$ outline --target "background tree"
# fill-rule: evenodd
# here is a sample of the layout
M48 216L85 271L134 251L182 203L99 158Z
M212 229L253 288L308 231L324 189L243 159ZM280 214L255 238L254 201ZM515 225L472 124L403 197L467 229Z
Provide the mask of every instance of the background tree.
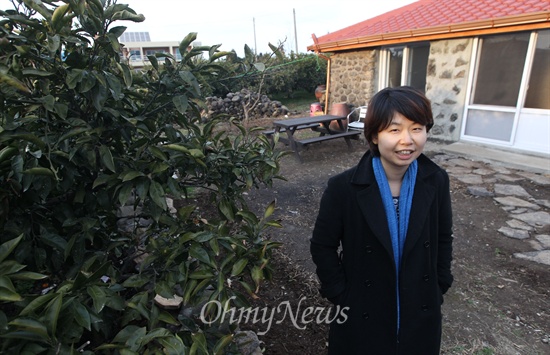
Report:
M282 96L292 99L297 92L307 92L314 95L315 87L326 84L326 77L327 61L314 54L294 54L286 55L282 52L281 47L277 47L270 44L273 53L255 55L249 47L245 44L245 58L239 58L234 52L219 63L225 75L221 80L214 82L211 88L212 90L209 94L223 98L228 93L237 91L244 87L254 92L264 93L269 96Z
M13 0L14 9L0 11L0 186L0 301L5 302L0 313L1 350L7 353L69 353L82 352L130 353L161 352L176 353L218 353L232 347L233 328L218 328L216 324L205 324L195 317L175 314L158 307L153 300L157 294L164 297L181 296L187 306L210 300L246 305L245 293L253 294L270 275L269 252L277 245L264 237L264 229L278 224L269 220L273 203L260 218L250 211L241 195L249 188L270 183L277 177L279 156L262 136L257 137L235 122L239 135L218 129L216 119L203 126L200 122L204 87L219 69L218 61L228 55L216 46L187 49L197 34L191 33L179 44L183 58L179 63L168 53L148 57L152 67L138 75L121 60L119 38L126 28L113 25L120 21L144 21L127 5L108 0L65 0L61 1ZM210 199L212 211L197 210L187 193L198 199ZM178 202L175 209L169 209L168 196Z

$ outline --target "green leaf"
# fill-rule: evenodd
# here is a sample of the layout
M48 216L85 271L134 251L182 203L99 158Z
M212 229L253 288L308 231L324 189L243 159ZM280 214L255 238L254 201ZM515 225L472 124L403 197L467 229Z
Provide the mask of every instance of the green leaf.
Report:
M175 107L181 114L185 114L187 110L188 106L188 97L185 95L177 95L179 96L174 96L172 99L173 104L174 102Z
M201 244L197 243L193 243L189 251L189 255L206 264L210 266L215 267L215 265L209 255L206 249L203 248Z
M17 318L8 323L10 326L15 327L19 330L25 331L33 334L45 340L49 340L49 338L46 326L42 323L38 321L32 319L26 318Z
M18 90L23 91L27 93L30 93L31 91L27 86L16 78L1 71L0 72L0 83L5 83L17 89Z
M128 88L132 86L133 79L132 74L132 73L129 68L126 64L120 64L120 65L122 69L123 77L125 86Z
M104 184L110 181L111 180L116 179L116 176L104 174L100 174L94 181L92 188L96 189L95 188Z
M22 280L40 280L48 277L49 276L43 274L27 271L23 271L15 274L11 274L10 277L11 279Z
M65 239L64 239L58 235L53 234L46 231L42 231L42 234L40 235L41 239L42 242L60 251L60 252L64 252L65 248L67 247L67 243Z
M134 325L128 325L117 333L113 340L114 343L125 343L131 338L132 334L133 334L144 328L140 328Z
M264 278L263 270L258 266L254 266L251 271L251 276L255 283L257 287L259 286L261 282Z
M233 207L232 203L226 198L222 198L219 203L218 207L220 211L227 220L232 221L233 221L235 216L234 217Z
M14 302L22 300L22 298L16 291L11 281L8 277L4 276L0 276L0 301L10 301Z
M77 301L73 301L72 303L73 311L73 315L76 322L81 326L89 331L91 331L91 318L89 313L86 307L79 302Z
M148 55L147 57L154 69L158 71L159 69L158 62L157 58L153 55Z
M109 29L109 33L113 34L114 35L118 38L119 37L124 33L127 28L128 27L122 26L116 26Z
M81 82L84 76L84 71L81 69L73 69L69 71L68 70L67 76L65 80L67 85L68 85L69 89L73 89L76 88L77 84Z
M1 263L0 264L0 275L8 275L13 274L25 268L25 265L22 265L18 263L14 260L8 260Z
M154 146L150 146L147 148L151 154L155 157L164 161L165 161L168 159L167 155L163 152L158 147Z
M167 210L167 206L165 197L165 193L163 188L161 184L153 180L151 180L151 182L149 190L149 195L155 203L158 206L163 210Z
M20 313L21 316L26 316L36 312L45 304L51 300L52 298L56 296L56 294L52 292L53 293L48 293L40 296L31 301Z
M139 288L149 282L149 278L147 276L140 274L134 274L124 281L122 285L125 287Z
M57 101L54 105L54 110L58 115L60 118L65 119L67 118L68 111L68 107L66 104L62 103L57 103Z
M176 335L170 337L158 339L156 340L163 346L163 350L166 355L176 355L187 354L188 350L184 344L181 338Z
M129 181L134 179L138 177L145 176L142 172L133 170L129 171L126 171L121 174L120 174L119 178L121 178L123 183L124 182Z
M156 328L147 333L147 334L140 339L140 345L143 346L154 340L155 342L159 339L164 337L168 337L172 335L172 333L166 329L162 328Z
M133 185L130 183L126 183L125 182L119 191L118 196L119 203L123 206L127 203L131 195L133 189Z
M233 340L233 336L231 333L220 338L214 347L213 351L215 355L220 355L224 354L224 350Z
M94 309L96 313L100 313L103 309L107 301L105 293L101 287L94 285L92 285L87 287L87 291L90 296L92 297Z
M191 336L193 342L192 346L190 350L190 355L196 354L200 349L200 353L208 353L206 338L203 332L196 332L196 333L192 333Z
M178 209L178 217L183 221L187 220L193 211L195 211L196 207L197 206L190 205L188 206L184 206Z
M180 324L177 319L172 316L169 312L163 311L159 314L158 319L158 320L168 324L174 325L178 325Z
M110 150L107 146L103 145L102 144L99 148L100 156L104 166L108 169L113 172L116 172L116 170L114 162L113 157Z
M211 271L207 270L198 270L200 271L195 271L191 273L190 272L189 278L192 279L211 279L214 275Z
M180 53L183 55L188 52L188 49L193 41L195 41L197 37L197 33L195 32L191 32L180 42L179 47Z
M23 234L20 234L19 236L8 241L0 245L0 262L2 262L15 248L21 240L23 238Z
M56 334L57 326L59 318L59 315L61 308L63 300L63 294L59 293L52 299L46 307L44 316L44 320L48 329L50 332L50 334Z
M116 77L112 74L108 72L104 72L105 77L107 81L112 97L116 100L118 100L122 98L122 86L118 78Z
M191 298L192 293L195 288L197 285L198 281L195 279L191 279L186 281L183 294L183 300L184 304L188 304Z
M36 69L32 68L26 68L21 71L24 76L31 76L46 77L54 75L53 73L46 71Z
M79 135L83 133L91 131L89 127L78 127L72 129L66 133L60 136L60 138L56 141L59 143L65 140L74 136Z
M264 214L264 218L267 218L271 216L275 210L275 201L272 201L268 206L265 211Z
M241 258L233 265L231 273L231 276L236 276L240 275L248 263L248 259L242 258Z
M40 167L35 167L22 171L22 174L29 175L41 176L45 176L53 178L55 178L53 171L48 168Z

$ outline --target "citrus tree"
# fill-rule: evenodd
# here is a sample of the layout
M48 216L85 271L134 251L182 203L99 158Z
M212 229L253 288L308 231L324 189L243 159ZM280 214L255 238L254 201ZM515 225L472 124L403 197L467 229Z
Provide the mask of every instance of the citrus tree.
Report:
M246 306L248 294L253 295L270 274L269 253L277 244L266 238L265 229L278 223L269 219L274 207L272 203L260 217L249 211L242 193L261 184L271 184L278 173L280 156L270 148L269 141L234 122L236 130L220 129L216 120L201 124L200 113L203 105L201 87L217 76L217 61L229 53L220 52L217 46L187 49L197 34L189 34L180 42L181 62L166 53L149 56L151 67L139 73L120 60L120 36L126 29L119 22L145 20L127 5L108 0L13 0L13 9L0 11L0 302L0 334L3 353L197 353L221 353L233 349L234 327L218 327L217 323L206 324L193 315L165 310L153 302L156 295L168 298L180 297L186 307L213 300ZM196 207L195 199L213 207L210 212ZM170 200L179 202L171 209Z

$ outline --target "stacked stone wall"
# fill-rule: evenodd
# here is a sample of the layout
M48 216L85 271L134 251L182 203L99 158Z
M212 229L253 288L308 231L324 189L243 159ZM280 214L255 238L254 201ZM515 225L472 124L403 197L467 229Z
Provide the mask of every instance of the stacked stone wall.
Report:
M430 42L430 52L427 71L426 92L427 97L431 100L434 117L434 126L431 132L431 136L445 141L458 141L460 137L460 129L464 120L463 116L466 100L466 96L472 49L472 39L457 39L436 41Z
M333 103L340 103L344 102L354 107L365 105L376 91L376 82L377 54L377 50L365 50L361 51L347 52L335 55L331 59L331 67L329 93L329 112Z

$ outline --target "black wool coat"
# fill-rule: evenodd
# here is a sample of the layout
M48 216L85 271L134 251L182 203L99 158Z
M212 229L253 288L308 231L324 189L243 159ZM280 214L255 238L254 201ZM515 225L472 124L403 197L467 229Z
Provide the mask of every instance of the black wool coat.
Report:
M418 159L418 167L408 229L403 252L399 280L400 308L400 329L397 335L396 276L390 234L380 192L373 172L371 155L368 151L356 166L330 179L322 198L310 245L311 253L321 285L320 293L334 303L333 311L337 310L336 306L345 307L330 325L329 340L329 354L348 355L362 354L375 355L401 354L412 355L430 355L439 353L441 337L441 306L444 294L452 284L451 264L452 256L452 214L448 174L423 154Z

